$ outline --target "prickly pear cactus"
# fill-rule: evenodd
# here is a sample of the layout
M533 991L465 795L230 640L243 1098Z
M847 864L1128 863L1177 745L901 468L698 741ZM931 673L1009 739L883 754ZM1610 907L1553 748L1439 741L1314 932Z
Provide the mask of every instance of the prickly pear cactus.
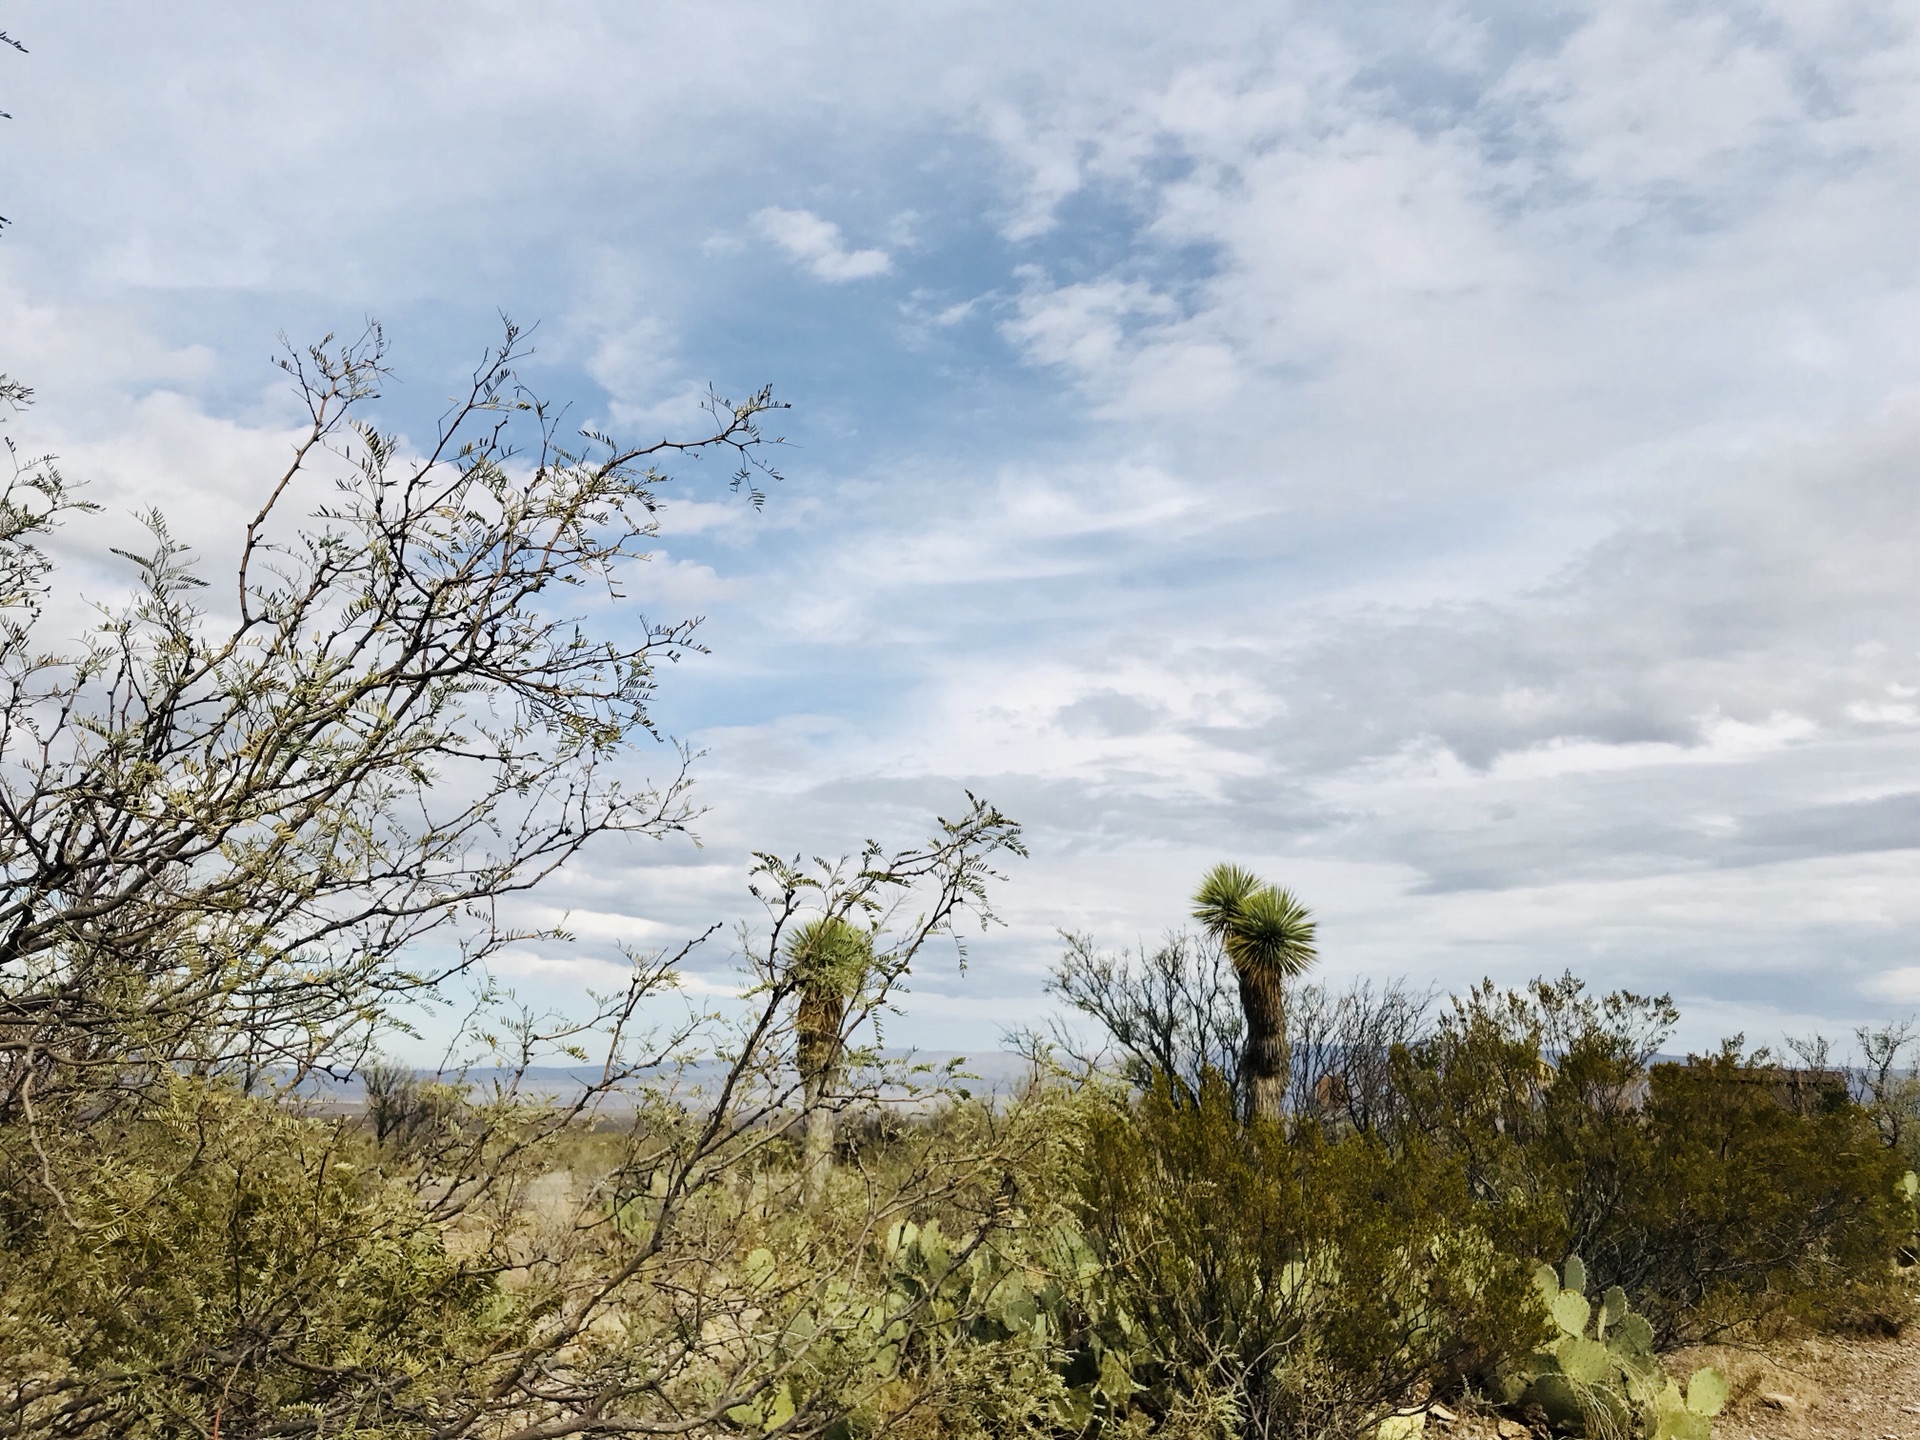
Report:
M1666 1372L1653 1348L1653 1332L1646 1318L1633 1312L1621 1288L1609 1287L1597 1306L1585 1295L1587 1278L1583 1262L1573 1256L1558 1274L1546 1265L1536 1271L1535 1282L1556 1330L1554 1338L1506 1374L1503 1398L1520 1407L1538 1406L1557 1430L1601 1440L1710 1440L1710 1420L1724 1405L1728 1390L1722 1377L1709 1367L1696 1372L1684 1390Z
M1727 1384L1716 1370L1704 1367L1692 1376L1684 1392L1675 1380L1669 1379L1654 1403L1655 1424L1649 1433L1651 1440L1710 1440L1710 1418L1720 1412L1728 1396Z
M1104 1268L1081 1234L1064 1224L1035 1237L1018 1260L997 1246L971 1245L946 1235L937 1219L900 1220L891 1227L880 1249L876 1285L857 1287L838 1277L769 1338L807 1345L819 1368L840 1373L851 1382L849 1394L885 1386L912 1370L916 1345L965 1334L972 1341L999 1345L1008 1363L1029 1363L1059 1379L1053 1403L1055 1421L1076 1433L1121 1410L1139 1387L1133 1372L1135 1321L1098 1283ZM776 1432L793 1419L809 1399L796 1377L727 1412L728 1421L749 1435ZM746 1254L740 1265L742 1287L757 1297L778 1290L777 1261L763 1248Z

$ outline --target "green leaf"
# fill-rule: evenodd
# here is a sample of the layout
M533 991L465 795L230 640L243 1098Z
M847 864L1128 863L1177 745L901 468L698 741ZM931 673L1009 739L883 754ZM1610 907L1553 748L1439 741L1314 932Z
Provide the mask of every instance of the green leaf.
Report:
M1711 1427L1707 1418L1682 1408L1677 1411L1662 1412L1653 1433L1652 1440L1711 1440Z
M1624 1291L1619 1285L1608 1287L1603 1298L1602 1321L1603 1325L1609 1327L1619 1324L1630 1314L1630 1308Z
M1630 1399L1640 1405L1651 1405L1656 1403L1666 1378L1655 1363L1647 1363L1644 1368L1630 1361L1625 1376L1627 1393Z
M797 1409L790 1382L780 1386L775 1392L767 1412L763 1428L767 1430L776 1429L792 1418Z
M1591 1313L1591 1307L1584 1295L1572 1289L1564 1289L1554 1298L1551 1308L1554 1321L1564 1333L1570 1336L1583 1336Z
M1569 1257L1565 1263L1563 1289L1583 1294L1587 1284L1587 1275L1583 1261L1577 1255Z
M1525 1397L1529 1403L1538 1404L1553 1424L1562 1429L1574 1429L1582 1420L1582 1409L1572 1381L1563 1374L1547 1374L1539 1377L1528 1387Z
M1590 1436L1628 1436L1634 1429L1632 1408L1627 1399L1617 1389L1601 1387L1590 1391L1584 1396L1587 1412L1583 1420L1583 1431Z
M1093 1420L1095 1413L1095 1399L1090 1387L1083 1386L1070 1389L1054 1401L1055 1412L1066 1427L1076 1431L1084 1430Z
M1038 1312L1031 1292L1019 1276L1011 1276L1001 1282L995 1292L989 1308L995 1319L1008 1330L1017 1332L1025 1330L1034 1323Z
M1613 1330L1607 1341L1618 1353L1629 1356L1643 1356L1652 1354L1653 1334L1650 1323L1641 1315L1629 1313Z
M1542 1264L1534 1271L1533 1284L1550 1307L1560 1290L1557 1274L1551 1266Z
M756 1248L747 1255L743 1264L743 1273L750 1289L756 1292L767 1290L772 1284L777 1272L777 1263L771 1251L765 1248Z
M1498 1374L1495 1394L1500 1402L1507 1405L1517 1404L1525 1392L1531 1379L1522 1369L1504 1369Z
M1713 1367L1704 1367L1693 1374L1687 1388L1687 1409L1700 1416L1711 1417L1719 1413L1728 1399L1729 1388L1723 1376Z
M1571 1379L1590 1385L1596 1385L1610 1378L1615 1372L1615 1356L1605 1345L1590 1339L1573 1338L1556 1347L1562 1371Z
M1139 1388L1135 1382L1130 1368L1123 1357L1114 1351L1108 1351L1099 1358L1099 1376L1095 1387L1099 1395L1111 1403L1117 1404L1126 1400Z

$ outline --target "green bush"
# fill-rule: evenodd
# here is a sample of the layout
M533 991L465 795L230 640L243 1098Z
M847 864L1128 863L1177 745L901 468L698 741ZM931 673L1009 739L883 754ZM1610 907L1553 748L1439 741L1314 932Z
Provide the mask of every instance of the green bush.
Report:
M1131 1370L1141 1388L1132 1405L1150 1420L1169 1416L1194 1392L1228 1397L1242 1433L1275 1436L1357 1435L1424 1391L1488 1375L1499 1362L1542 1339L1543 1321L1527 1265L1502 1255L1473 1218L1462 1166L1419 1142L1395 1147L1362 1133L1332 1136L1311 1125L1290 1136L1280 1124L1242 1124L1226 1084L1209 1076L1194 1103L1182 1103L1165 1082L1093 1122L1081 1184L1080 1221L1136 1329Z
M224 1088L175 1079L139 1112L39 1135L0 1133L7 1201L0 1229L0 1416L19 1433L165 1437L211 1431L242 1436L307 1420L364 1437L419 1433L426 1426L414 1406L473 1360L481 1334L496 1341L514 1331L513 1303L490 1279L458 1264L415 1196L381 1179L370 1147L348 1129L309 1120Z
M1406 1102L1408 1136L1459 1159L1479 1223L1504 1251L1540 1258L1580 1253L1600 1286L1620 1286L1645 1309L1661 1344L1709 1337L1743 1324L1787 1314L1828 1321L1897 1305L1886 1278L1904 1235L1897 1187L1905 1166L1837 1075L1779 1068L1764 1051L1743 1059L1736 1047L1684 1064L1647 1064L1675 1013L1667 1000L1620 993L1596 1001L1568 976L1513 993L1484 986L1458 1001L1430 1038L1400 1052L1396 1069Z
M1593 1254L1596 1236L1613 1222L1620 1199L1645 1182L1652 1155L1641 1109L1647 1061L1676 1016L1666 999L1619 994L1595 1000L1570 976L1511 992L1486 983L1452 1002L1428 1038L1395 1052L1395 1080L1404 1098L1405 1131L1459 1159L1477 1212L1503 1249L1544 1261L1571 1253Z
M1596 1238L1597 1269L1645 1300L1663 1336L1691 1339L1760 1315L1782 1311L1815 1320L1841 1320L1886 1306L1890 1263L1906 1235L1898 1187L1905 1169L1901 1156L1881 1143L1870 1115L1837 1082L1808 1089L1763 1057L1742 1060L1731 1048L1716 1056L1653 1067L1643 1119L1649 1136L1649 1167L1642 1181L1621 1196L1611 1220Z
M424 1110L431 1123L324 1122L214 1083L165 1076L120 1107L0 1125L0 1433L151 1436L312 1428L359 1436L483 1435L580 1402L552 1399L556 1374L584 1396L608 1374L695 1420L692 1433L959 1440L999 1437L1346 1437L1406 1433L1409 1408L1471 1390L1590 1436L1700 1438L1716 1397L1712 1379L1669 1384L1656 1349L1774 1314L1831 1322L1898 1312L1891 1260L1913 1237L1919 1185L1838 1075L1729 1051L1684 1065L1647 1065L1665 1002L1622 996L1594 1000L1565 980L1521 993L1476 990L1385 1067L1394 1094L1366 1113L1249 1120L1218 1072L1181 1087L1155 1075L1143 1091L1085 1073L1001 1106L964 1100L843 1128L843 1159L809 1201L795 1149L762 1117L718 1132L709 1113L659 1094L615 1124L504 1097ZM1546 1285L1539 1262L1572 1253L1588 1263Z

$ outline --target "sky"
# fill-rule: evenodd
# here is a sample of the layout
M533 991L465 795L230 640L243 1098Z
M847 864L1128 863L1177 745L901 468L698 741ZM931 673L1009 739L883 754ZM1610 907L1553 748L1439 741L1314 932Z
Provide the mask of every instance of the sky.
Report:
M1131 947L1180 924L1199 874L1230 858L1294 889L1319 916L1323 979L1403 977L1448 988L1572 969L1598 987L1671 992L1686 1015L1676 1045L1851 1029L1920 1011L1920 9L1898 0L1427 4L806 3L358 0L314 7L12 0L0 24L29 49L0 59L0 367L39 392L12 432L25 449L53 449L106 512L61 543L71 583L105 588L136 511L157 504L215 564L283 459L295 417L273 346L384 323L398 374L379 417L418 437L509 315L537 326L530 380L587 424L645 437L690 429L699 395L775 387L784 478L755 513L711 465L682 472L633 604L658 617L700 614L710 651L664 676L656 720L699 750L700 843L603 845L540 900L579 937L503 956L504 976L536 997L607 980L622 943L653 945L746 914L747 856L909 843L975 790L1023 822L1031 852L996 891L1005 925L927 960L890 1041L980 1051L1050 1013L1043 986L1063 928ZM721 943L696 964L717 994L733 962Z

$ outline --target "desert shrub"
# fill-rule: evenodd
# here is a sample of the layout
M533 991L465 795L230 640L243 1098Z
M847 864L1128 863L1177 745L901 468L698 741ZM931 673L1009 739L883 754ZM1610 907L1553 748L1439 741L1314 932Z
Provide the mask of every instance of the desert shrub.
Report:
M1062 932L1066 947L1050 979L1049 990L1071 1009L1096 1021L1103 1033L1101 1052L1085 1053L1070 1033L1057 1025L1045 1043L1073 1055L1087 1071L1111 1061L1128 1082L1144 1090L1162 1076L1180 1103L1193 1103L1208 1072L1218 1075L1244 1104L1238 1066L1246 1034L1235 972L1216 937L1170 932L1158 947L1116 954L1099 949L1090 935Z
M1135 1328L1132 1370L1141 1388L1133 1407L1151 1418L1173 1414L1189 1392L1227 1397L1242 1435L1279 1436L1354 1435L1427 1389L1458 1384L1541 1339L1543 1320L1525 1264L1503 1255L1472 1219L1463 1166L1421 1142L1389 1147L1376 1136L1240 1120L1226 1083L1210 1077L1188 1104L1161 1082L1131 1106L1113 1106L1094 1124L1079 1192L1080 1220Z
M1902 1238L1898 1185L1904 1166L1837 1071L1777 1066L1764 1051L1743 1058L1737 1047L1681 1065L1648 1063L1676 1014L1666 997L1588 996L1578 981L1565 977L1518 992L1483 986L1458 1000L1427 1040L1400 1052L1399 1075L1412 1134L1460 1159L1481 1222L1503 1250L1543 1259L1578 1252L1601 1287L1619 1285L1647 1312L1661 1343L1700 1338L1782 1312L1832 1320L1860 1307L1884 1306L1886 1273Z
M1823 1087L1774 1065L1766 1055L1743 1058L1730 1046L1717 1055L1653 1067L1644 1117L1649 1137L1648 1168L1641 1182L1622 1195L1611 1220L1595 1238L1597 1269L1642 1299L1663 1336L1693 1339L1762 1315L1785 1311L1813 1319L1839 1319L1886 1304L1887 1272L1905 1232L1899 1190L1905 1161L1882 1142L1871 1117L1836 1079Z
M1209 1071L1221 1077L1245 1108L1249 1098L1239 1074L1245 1034L1236 974L1217 937L1176 930L1156 948L1116 953L1101 950L1089 935L1062 932L1066 944L1048 988L1072 1010L1098 1023L1101 1047L1092 1050L1059 1024L1046 1037L1016 1037L1071 1056L1086 1070L1106 1063L1143 1091L1159 1076L1167 1077L1181 1103L1192 1103ZM1388 1128L1402 1118L1392 1061L1395 1046L1412 1045L1426 1032L1435 994L1395 981L1380 983L1362 980L1338 991L1322 984L1284 986L1285 1047L1290 1057L1287 1111L1328 1125L1366 1129Z
M1430 1030L1435 991L1414 989L1401 981L1374 982L1362 979L1339 991L1322 984L1301 986L1288 1000L1289 1049L1293 1058L1289 1103L1290 1113L1331 1126L1389 1133L1405 1123L1405 1102L1395 1082L1394 1050L1416 1043Z
M819 1289L805 1258L794 1259L790 1276L770 1249L750 1252L744 1268L771 1292L791 1277L798 1304L782 1325L759 1330L760 1364L777 1369L785 1352L805 1351L805 1363L787 1368L786 1379L728 1417L749 1432L775 1430L810 1411L841 1414L827 1428L836 1436L938 1436L946 1440L1082 1431L1123 1409L1136 1387L1123 1341L1124 1323L1087 1302L1100 1291L1098 1262L1070 1224L1002 1229L989 1235L976 1225L952 1234L932 1219L894 1221L862 1270Z
M482 1044L512 1045L486 1087L418 1087L376 1070L377 1118L303 1116L297 1082L248 1095L241 1079L127 1065L114 1092L104 1064L68 1083L18 1089L18 1108L0 1112L0 1433L84 1437L319 1433L414 1440L658 1430L709 1435L861 1423L892 1434L905 1414L966 1413L1013 1415L1014 1375L971 1312L991 1291L938 1286L897 1301L884 1237L898 1220L938 1221L962 1263L1019 1227L1006 1191L1044 1147L1043 1107L1004 1118L985 1105L956 1105L851 1161L823 1205L809 1204L781 1122L793 1093L792 986L770 969L757 1008L732 1021L691 1012L680 1027L631 1025L634 1009L669 986L677 956L637 957L629 986L589 1023L507 1012ZM981 806L896 866L870 855L852 880L808 884L784 871L762 892L775 916L769 956L799 899L926 898L876 954L895 977L979 890L981 823L991 847L1007 822ZM594 1034L607 1046L600 1071L563 1096L532 1083L529 1057ZM882 1109L912 1076L877 1071L846 1102ZM684 1056L720 1052L720 1084L678 1085ZM1057 1370L1053 1347L1026 1362L1042 1399Z
M1453 1000L1428 1038L1396 1052L1396 1076L1406 1117L1404 1134L1436 1146L1459 1161L1478 1215L1504 1250L1545 1262L1572 1253L1596 1255L1598 1235L1616 1222L1623 1201L1643 1184L1653 1159L1642 1107L1647 1063L1677 1016L1668 999L1624 993L1594 999L1571 975L1513 992L1486 983Z
M416 1400L468 1360L481 1334L497 1339L514 1331L514 1304L489 1277L457 1262L415 1197L379 1177L366 1142L349 1127L308 1120L221 1086L176 1079L135 1109L30 1135L19 1125L1 1134L0 1305L9 1333L0 1348L0 1434L152 1436L261 1433L271 1426L330 1419L329 1430L373 1436L404 1432Z
M363 1066L359 1072L363 1087L365 1120L373 1132L376 1144L406 1151L427 1143L438 1132L457 1121L464 1100L458 1087L421 1076L413 1067L381 1059Z
M1022 853L1018 825L976 797L921 844L810 864L759 855L751 885L767 923L741 935L748 1003L710 1014L671 995L691 950L628 953L622 982L551 1015L526 1010L484 976L503 948L571 938L510 905L603 838L678 835L692 819L684 752L659 785L642 784L621 757L648 736L662 663L697 649L694 623L574 613L575 586L619 588L656 533L665 458L727 452L755 505L765 390L737 404L710 396L711 427L634 447L567 427L516 378L525 338L513 326L418 448L368 421L387 371L382 333L286 355L308 423L235 547L238 563L211 609L192 555L154 513L126 595L75 635L46 603L58 579L49 537L86 506L47 463L22 465L0 489L0 930L0 1435L295 1434L467 1437L736 1432L784 1393L802 1431L869 1414L886 1427L966 1366L935 1342L968 1331L971 1294L934 1289L882 1315L887 1342L919 1357L906 1400L853 1360L867 1345L889 1226L938 1218L969 1256L1014 1224L997 1197L1016 1156L978 1125L901 1138L891 1185L862 1168L826 1207L799 1186L781 1126L799 1096L829 1142L840 1110L881 1109L909 1077L877 1063L877 1017L927 945L987 920L998 858ZM336 1076L471 979L476 1003L450 1040L448 1064L492 1077L460 1092L376 1066L365 1124L301 1114L316 1075ZM861 984L824 1007L796 936L812 925L859 939ZM559 1061L582 1077L540 1094L532 1072ZM819 1145L808 1191L828 1191L834 1154ZM834 1060L805 1085L794 1062ZM814 1339L779 1328L811 1314Z
M617 1130L576 1123L537 1103L473 1101L462 1121L400 1154L349 1119L303 1119L284 1102L184 1078L93 1125L0 1130L0 1434L153 1437L320 1432L395 1440L536 1426L558 1398L588 1407L607 1376L643 1366L695 1433L817 1432L962 1437L1051 1433L1131 1392L1125 1369L1106 1359L1110 1330L1087 1323L1099 1268L1045 1202L1059 1158L1046 1153L1067 1127L1048 1103L997 1116L985 1106L956 1106L930 1123L904 1126L833 1183L823 1205L803 1205L796 1159L767 1125L702 1145L711 1113L658 1100ZM595 1433L592 1412L544 1419L549 1434ZM510 1391L530 1353L541 1367L530 1395Z
M1335 996L1307 986L1288 1002L1293 1071L1285 1116L1274 1124L1245 1123L1245 1096L1207 1058L1230 1055L1219 959L1173 941L1149 957L1109 957L1077 938L1055 978L1062 999L1105 1027L1138 1103L1109 1110L1081 1181L1081 1219L1141 1326L1134 1416L1154 1416L1187 1389L1229 1398L1243 1434L1282 1434L1358 1425L1429 1386L1470 1382L1495 1390L1529 1352L1527 1302L1510 1295L1515 1273L1580 1253L1601 1290L1632 1298L1655 1346L1701 1339L1787 1315L1827 1324L1898 1322L1908 1303L1891 1263L1913 1245L1920 1181L1902 1189L1914 1135L1903 1029L1861 1036L1869 1070L1847 1073L1801 1041L1791 1068L1738 1047L1679 1066L1653 1063L1679 1015L1668 996L1592 994L1571 974L1512 990L1485 983L1438 1010L1400 986ZM1663 1381L1633 1403L1683 1430L1705 1423L1700 1410L1675 1409Z
M1920 1169L1920 1073L1915 1072L1913 1050L1920 1041L1920 1028L1911 1020L1876 1027L1860 1026L1854 1032L1863 1063L1856 1076L1855 1093L1872 1118L1884 1144L1896 1152L1909 1169Z

